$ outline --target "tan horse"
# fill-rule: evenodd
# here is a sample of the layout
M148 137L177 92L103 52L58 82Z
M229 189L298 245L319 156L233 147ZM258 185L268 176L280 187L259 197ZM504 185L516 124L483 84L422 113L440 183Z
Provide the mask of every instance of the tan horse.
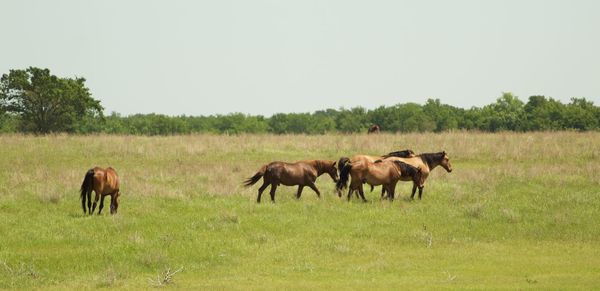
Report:
M338 162L338 166L340 173L342 168L349 162L354 165L358 165L360 163L364 163L364 165L375 162L375 161L385 159L392 157L399 157L408 158L416 156L414 152L410 149L404 149L406 150L395 151L381 156L363 155L356 155L350 158L344 157L340 158ZM385 189L382 189L382 198L385 192ZM374 185L371 185L371 192L373 189Z
M244 181L244 185L248 187L255 184L262 176L263 180L263 185L259 188L258 193L257 203L260 203L262 192L271 184L270 195L273 203L275 200L275 191L280 184L287 186L293 186L298 185L296 199L300 199L303 188L307 186L314 190L320 199L320 192L314 183L319 176L326 173L337 183L338 175L335 161L323 160L308 160L293 163L279 162L273 162L266 165L262 166L260 170L253 176Z
M95 167L87 171L80 189L81 194L82 206L84 214L86 213L86 195L87 197L87 207L90 215L94 213L98 201L101 196L98 215L100 215L104 205L104 199L107 195L111 195L111 201L110 208L111 214L116 214L118 207L118 199L120 195L119 189L120 183L119 178L116 172L113 168L109 167L105 169L99 167ZM92 189L95 193L95 199L92 207L91 203L91 195Z
M338 166L340 171L344 166L347 162L356 163L362 162L367 163L372 163L376 161L392 157L397 157L408 158L417 156L413 153L415 152L409 149L399 151L391 152L381 156L365 155L361 154L353 156L350 158L345 157L341 157L338 162Z
M449 157L445 151L435 153L423 153L418 155L414 157L405 158L397 157L391 157L387 159L401 161L411 165L420 169L422 174L423 183L420 185L413 183L413 187L411 197L413 200L417 187L419 190L419 199L421 199L425 181L427 178L430 172L438 166L442 166L448 173L452 172L452 167L450 162ZM405 178L400 181L411 181Z
M341 190L346 187L349 176L351 179L347 199L350 200L353 192L357 191L364 202L367 202L362 188L363 182L373 186L382 185L390 195L391 202L394 197L395 186L399 180L403 178L408 179L412 179L415 183L420 185L422 180L421 173L419 169L401 161L385 159L387 160L379 160L375 162L365 162L361 161L356 163L346 163L341 170L340 179L336 186L339 195L341 198Z

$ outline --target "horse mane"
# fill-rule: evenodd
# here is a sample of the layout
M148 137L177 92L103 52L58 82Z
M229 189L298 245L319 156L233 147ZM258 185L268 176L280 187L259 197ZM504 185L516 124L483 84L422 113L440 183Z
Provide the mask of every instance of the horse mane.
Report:
M326 160L314 160L315 164L315 168L316 168L318 173L325 173L325 168L327 168L331 163L332 165L332 161Z
M391 152L387 154L382 156L384 158L392 157L396 157L407 158L416 153L410 149L406 149L404 150Z
M430 169L434 163L442 160L446 153L444 152L439 152L437 153L423 153L418 155L422 160L423 162L427 164Z

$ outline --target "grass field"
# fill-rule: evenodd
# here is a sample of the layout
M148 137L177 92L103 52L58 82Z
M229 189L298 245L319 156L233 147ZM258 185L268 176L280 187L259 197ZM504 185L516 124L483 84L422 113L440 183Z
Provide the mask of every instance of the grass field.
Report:
M87 289L106 288L145 289L158 286L186 289L312 289L600 289L600 133L510 133L492 134L456 132L443 134L288 136L256 135L223 136L205 135L162 137L108 136L45 136L0 135L0 288L31 289ZM448 151L454 171L435 170L429 178L422 201L408 201L411 184L402 182L397 188L398 201L379 201L379 188L368 194L369 204L337 198L330 178L325 175L316 182L324 196L319 200L310 189L305 189L301 201L293 198L296 188L279 187L274 205L265 196L262 204L255 203L257 187L243 188L240 183L264 164L272 160L333 159L358 153L379 154L408 147L419 152ZM114 166L122 179L122 196L118 215L110 216L107 205L102 216L82 216L78 190L86 170L94 166ZM182 269L166 281L164 271Z

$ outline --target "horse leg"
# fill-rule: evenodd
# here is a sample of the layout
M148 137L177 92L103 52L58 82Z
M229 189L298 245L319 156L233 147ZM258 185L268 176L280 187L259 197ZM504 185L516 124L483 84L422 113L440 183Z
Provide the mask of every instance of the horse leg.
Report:
M86 194L84 193L81 198L82 202L82 206L84 215L86 214L86 209L87 211L86 204Z
M104 201L106 197L106 195L103 195L100 199L99 210L98 215L101 215L101 212L104 206ZM111 203L112 205L112 202Z
M352 187L350 187L348 191L347 198L347 199L349 202L352 196L352 192L354 191Z
M363 202L368 202L365 197L364 194L363 188L362 185L358 190L359 195L360 193L360 197L361 197Z
M87 202L88 212L91 216L92 213L92 209L91 205L92 207L91 196L91 191L90 191L88 192L87 193Z
M297 191L296 198L299 199L300 199L302 191L304 186L303 185L299 185Z
M381 196L381 200L385 199L389 196L384 195L386 194L386 191L385 187L382 187Z
M96 192L95 197L90 215L94 213L97 203L100 197L99 192Z
M319 199L321 197L320 192L316 186L313 182L310 182L308 185L317 195Z
M120 195L120 194L118 191L112 194L111 195L111 214L115 214L117 213L118 205L118 199Z
M419 189L419 200L421 200L422 196L422 194L424 186L420 186L418 187Z
M259 188L258 192L257 203L260 203L261 198L263 191L270 185L265 181L264 181L262 186Z
M412 193L410 198L412 199L410 200L414 199L414 196L416 192L417 186L414 182L413 184Z
M274 204L275 200L275 192L277 188L277 184L274 183L272 184L271 185L270 194L271 200Z
M394 187L390 185L388 190L388 197L391 203L395 198L395 187Z

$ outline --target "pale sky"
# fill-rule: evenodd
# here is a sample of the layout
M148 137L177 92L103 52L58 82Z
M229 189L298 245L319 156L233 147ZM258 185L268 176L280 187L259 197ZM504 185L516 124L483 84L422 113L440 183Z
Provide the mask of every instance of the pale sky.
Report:
M205 115L237 112L268 115L279 112L311 112L319 109L361 106L371 109L379 106L410 102L424 103L428 98L438 98L444 103L466 108L492 103L504 92L512 92L526 102L529 95L543 95L567 102L573 97L585 97L600 106L600 1L503 0L499 1L347 1L306 0L294 1L258 0L168 1L2 0L0 4L0 73L32 66L48 68L55 74L64 77L84 76L94 97L100 100L107 114L114 111L127 115L137 113L159 113L171 115Z

